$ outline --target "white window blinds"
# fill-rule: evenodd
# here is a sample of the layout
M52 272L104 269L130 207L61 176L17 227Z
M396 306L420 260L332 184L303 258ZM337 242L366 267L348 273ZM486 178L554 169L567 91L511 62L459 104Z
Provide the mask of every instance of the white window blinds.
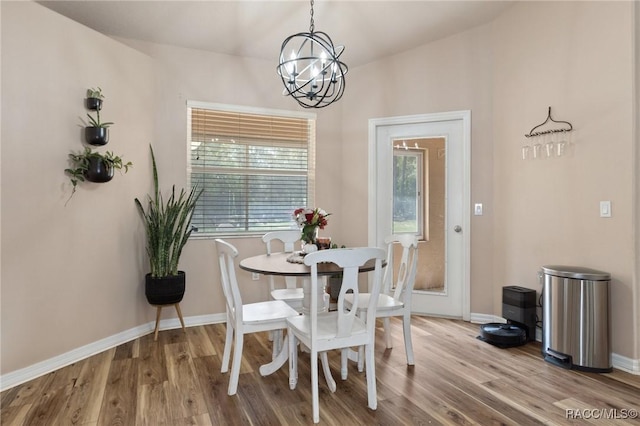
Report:
M315 121L311 117L286 115L282 113L241 111L237 108L230 109L190 105L188 109L189 119L190 177L191 185L205 189L193 214L192 223L199 234L224 233L262 233L276 229L287 229L293 226L292 214L294 209L308 204L313 190Z

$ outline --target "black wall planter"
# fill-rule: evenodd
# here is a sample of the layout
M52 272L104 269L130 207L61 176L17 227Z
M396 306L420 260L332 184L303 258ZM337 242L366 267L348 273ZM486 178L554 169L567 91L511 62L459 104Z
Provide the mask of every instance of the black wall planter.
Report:
M88 170L84 174L86 179L91 182L103 183L111 180L114 174L114 170L112 166L101 159L96 157L90 157L89 160L89 166Z
M86 105L87 109L92 110L100 110L102 106L102 99L96 98L91 98L91 97L86 99Z
M175 304L180 302L184 297L186 276L184 271L178 271L178 275L174 276L160 277L152 278L150 273L146 274L145 279L145 294L149 303L153 305L160 305Z
M108 128L104 127L85 127L85 139L88 144L96 146L97 145L104 145L108 143L109 136L108 132Z

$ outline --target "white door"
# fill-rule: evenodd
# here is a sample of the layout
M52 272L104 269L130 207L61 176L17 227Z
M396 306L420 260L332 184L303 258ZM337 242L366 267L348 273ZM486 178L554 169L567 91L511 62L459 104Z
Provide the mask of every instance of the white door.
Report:
M400 140L413 140L423 138L444 138L445 173L444 244L444 279L443 288L439 291L416 290L414 294L412 312L424 314L469 319L470 313L469 295L470 199L470 111L455 112L375 119L369 121L369 244L382 247L384 238L392 233L393 225L393 166L394 146Z

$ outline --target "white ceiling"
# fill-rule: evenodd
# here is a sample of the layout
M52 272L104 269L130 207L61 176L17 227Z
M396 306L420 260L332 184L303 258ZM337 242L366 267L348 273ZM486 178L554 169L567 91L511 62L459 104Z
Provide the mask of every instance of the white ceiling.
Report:
M291 34L309 31L310 17L310 3L305 0L271 1L264 0L152 1L110 1L96 0L66 1L46 0L39 2L44 6L107 35L255 58L277 60L282 41ZM345 51L341 58L349 67L354 67L425 44L491 21L514 2L508 1L475 0L471 1L375 1L353 0L332 1L316 0L314 7L315 30L328 33L335 45L345 45Z

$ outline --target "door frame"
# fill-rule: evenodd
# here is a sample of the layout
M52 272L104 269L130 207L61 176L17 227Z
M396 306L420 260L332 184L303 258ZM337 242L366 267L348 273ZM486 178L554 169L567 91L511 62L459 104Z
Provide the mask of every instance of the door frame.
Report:
M378 236L377 222L378 216L377 208L378 186L377 134L379 127L419 124L426 124L445 121L452 121L461 126L462 134L463 178L462 213L462 231L463 246L461 255L463 268L462 275L463 279L462 286L462 320L470 321L470 216L471 212L470 191L470 157L471 135L471 110L456 111L381 118L369 119L368 132L369 143L368 150L368 224L368 242L370 246L377 246ZM447 269L449 265L445 257L445 264ZM456 224L448 224L447 227L452 227Z

